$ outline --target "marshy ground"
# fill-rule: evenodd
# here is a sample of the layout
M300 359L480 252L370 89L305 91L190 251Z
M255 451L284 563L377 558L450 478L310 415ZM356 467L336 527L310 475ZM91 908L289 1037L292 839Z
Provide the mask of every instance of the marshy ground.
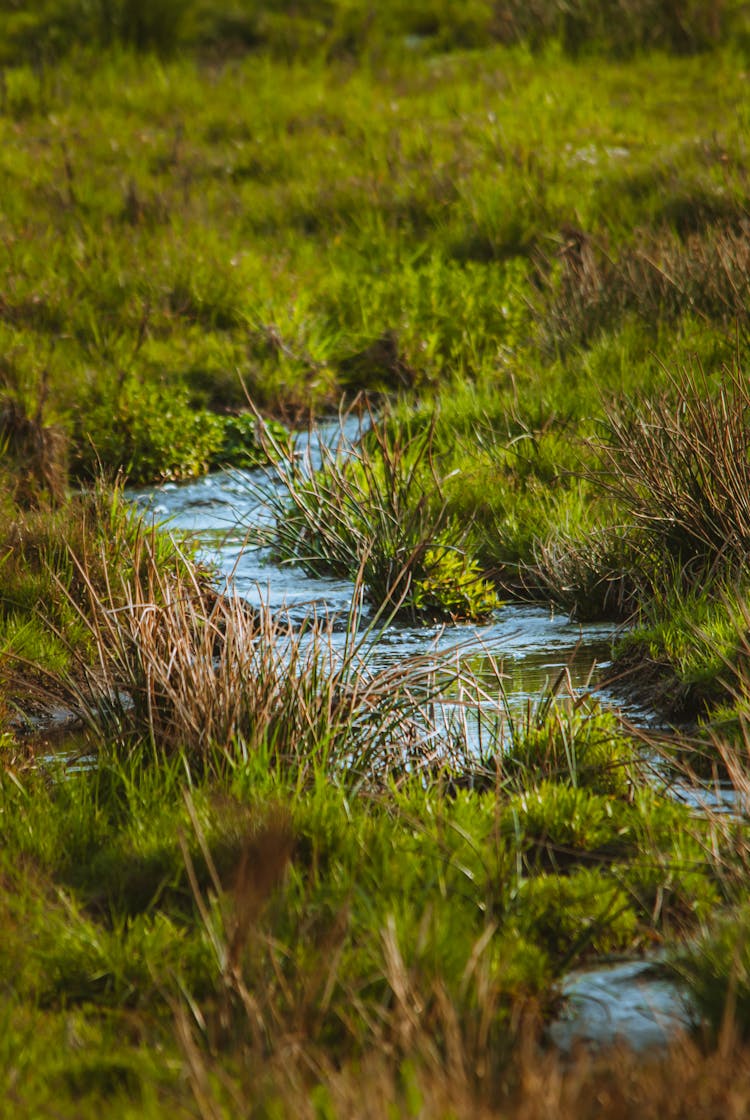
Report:
M749 388L748 19L737 4L579 3L293 4L47 0L34 8L0 1L0 1113L15 1116L595 1117L745 1115L750 1098L747 799L750 710L750 392ZM646 736L589 696L541 693L522 716L506 708L501 668L422 656L377 664L361 641L362 626L486 625L510 602L532 603L617 628L608 671L621 697L637 695L673 732ZM150 527L123 493L122 477L142 486L260 465L268 472L268 513L262 538L276 561L354 589L350 620L288 617L222 592L186 536ZM650 958L686 992L696 1029L660 1054L559 1054L547 1035L571 969L615 956ZM41 748L24 724L52 710L76 718L83 757ZM342 408L344 434L307 461L293 430ZM735 811L697 811L669 795L676 779L682 789L724 783ZM482 721L481 752L468 730Z

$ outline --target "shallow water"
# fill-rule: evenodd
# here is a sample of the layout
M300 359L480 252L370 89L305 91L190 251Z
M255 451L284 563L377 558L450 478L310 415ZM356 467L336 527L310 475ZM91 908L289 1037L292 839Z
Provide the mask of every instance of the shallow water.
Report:
M312 610L342 620L335 639L344 643L354 587L350 581L307 577L297 566L276 563L266 543L273 519L259 492L271 484L260 471L234 470L178 485L171 483L152 490L130 492L128 496L142 509L175 529L195 534L201 555L250 602L286 613L292 622L302 622ZM503 689L510 714L520 713L536 702L564 671L573 690L588 689L605 703L615 704L616 698L599 684L601 670L609 664L612 630L609 624L576 625L562 615L538 606L511 604L501 607L486 626L414 627L392 624L379 632L367 662L375 669L415 656L452 650L491 691L498 688L495 665L502 665ZM622 1036L636 1048L665 1043L676 1026L687 1026L687 1016L674 986L654 974L647 963L639 961L573 974L566 981L567 1011L551 1028L551 1038L564 1049L584 1037L601 1043ZM644 726L654 722L648 710L617 704L630 718ZM320 455L303 436L297 448L314 466ZM337 425L324 428L321 438L330 443L337 438Z
M273 519L258 490L270 484L261 471L230 471L183 484L169 483L149 491L131 491L128 496L153 517L175 529L196 535L201 558L208 562L249 601L286 614L293 623L300 623L313 611L340 620L340 642L344 643L354 587L350 581L306 576L298 566L277 563L265 543ZM535 702L566 668L573 688L580 689L597 684L600 669L608 665L612 627L608 624L576 625L563 616L540 606L509 604L500 608L490 623L479 628L474 624L417 627L394 624L378 631L368 662L375 669L419 655L457 650L462 661L470 664L476 675L490 687L497 681L493 662L502 664L504 692L514 708ZM366 607L361 621L366 624L371 618Z
M351 581L308 577L296 565L275 563L267 543L274 520L263 493L278 492L279 483L259 470L231 470L182 484L169 483L152 490L133 491L128 495L142 508L174 528L196 535L202 556L252 604L264 603L274 611L283 611L294 622L302 622L312 610L341 620L340 641L344 641L353 588ZM599 686L600 670L608 666L613 626L606 623L580 625L544 607L510 604L501 607L487 626L470 625L413 627L393 624L379 631L369 662L375 669L415 656L461 648L461 661L471 663L472 670L491 687L496 680L493 662L502 664L504 691L512 707L519 708L536 701L566 668L573 689L590 688L606 702L615 703L615 697ZM342 435L347 442L356 440L362 428L354 416L322 426L313 434L301 433L296 437L295 454L312 469L320 463L321 445L333 446ZM652 722L648 711L631 704L626 713L643 725ZM370 618L365 608L363 622Z
M568 1002L564 1013L550 1027L548 1033L550 1040L565 1052L581 1042L603 1047L621 1039L639 1051L666 1045L677 1031L690 1029L691 1017L674 984L660 975L651 963L644 961L625 961L571 973L561 986Z

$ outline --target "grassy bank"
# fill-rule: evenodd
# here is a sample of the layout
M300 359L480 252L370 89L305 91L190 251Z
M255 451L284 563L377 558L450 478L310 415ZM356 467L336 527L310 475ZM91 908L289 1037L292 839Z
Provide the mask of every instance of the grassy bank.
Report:
M41 74L28 64L6 70L3 128L3 346L6 384L33 416L39 401L70 435L72 468L79 473L125 465L136 479L190 475L222 459L222 417L245 404L240 374L258 406L288 417L335 403L346 389L415 390L469 382L498 397L490 422L500 438L516 397L517 422L533 427L555 416L578 421L600 414L598 390L629 391L661 382L653 351L672 365L689 346L710 364L732 355L743 265L745 81L741 63L729 53L683 61L657 56L630 62L570 62L559 55L489 50L359 66L277 61L263 54L215 64L122 55L77 56ZM717 238L730 263L707 284Z
M735 983L724 959L726 933L712 919L737 920L746 893L747 831L743 821L723 815L698 816L668 795L667 765L626 733L616 718L589 701L550 696L510 726L499 685L494 708L485 669L481 684L466 670L409 663L375 673L358 652L336 654L323 622L296 631L200 585L187 561L129 520L120 528L118 555L67 552L72 579L57 591L78 622L78 643L64 665L38 663L41 690L76 711L87 730L78 766L4 742L0 803L3 825L0 959L4 983L2 1069L5 1102L15 1115L133 1115L228 1116L247 1106L261 1115L387 1115L386 1105L404 1114L467 1115L536 1107L540 1083L553 1076L540 1031L560 1004L559 982L569 969L606 957L663 946L698 993L714 992L705 1015L718 1028L724 1005L716 990ZM610 1083L625 1101L632 1067L622 1053L574 1068L586 1084ZM704 1092L720 1095L712 1060L678 1049L658 1067L663 1078L696 1062ZM482 697L484 758L471 754L465 725ZM746 787L746 755L724 744L737 790ZM364 1076L378 1086L378 1105L353 1103L354 1086ZM744 1003L738 1006L735 1061L743 1062Z

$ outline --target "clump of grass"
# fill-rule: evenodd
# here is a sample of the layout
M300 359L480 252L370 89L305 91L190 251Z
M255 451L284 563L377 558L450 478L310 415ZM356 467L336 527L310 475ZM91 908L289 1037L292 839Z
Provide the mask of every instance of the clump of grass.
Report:
M711 793L713 787L731 811L708 807L703 810L709 824L705 857L711 864L722 891L724 906L710 922L704 919L697 934L684 945L673 947L669 963L685 987L687 997L696 1017L714 1043L725 1044L731 1039L746 1039L750 1031L750 918L747 902L747 875L750 868L750 850L748 846L747 811L750 800L750 727L747 704L747 667L744 661L748 651L747 640L742 643L743 664L733 667L734 695L739 703L727 714L706 724L699 736L687 738L670 751L672 763L685 780ZM695 782L695 773L704 774L703 783Z
M677 954L674 963L675 970L686 986L696 1013L716 1039L728 1029L745 1040L750 1032L750 917L747 904L739 904L721 915L720 919L704 930L702 934Z
M276 522L274 545L279 558L297 563L310 574L361 577L367 598L377 610L412 622L435 621L486 620L500 604L496 592L463 545L468 532L447 519L445 498L433 454L434 427L430 425L412 437L404 428L378 423L371 413L369 430L355 442L342 433L333 449L312 429L309 444L320 449L320 466L314 465L311 457L283 459L275 445L275 477L282 486L268 494Z
M613 404L607 407L604 438L597 446L607 473L598 476L603 487L632 518L646 536L653 551L672 557L704 577L709 572L730 571L744 560L750 548L750 394L744 374L737 368L728 368L716 390L701 369L687 369L678 377L671 377L670 393L624 409Z
M576 537L568 531L559 531L545 540L535 542L533 561L524 565L524 578L533 597L543 594L553 603L567 611L572 619L580 621L608 618L623 622L633 616L651 584L644 571L642 552L630 531L608 526L592 530L586 536Z
M713 687L709 695L710 704L694 735L686 739L685 746L704 771L708 768L730 777L734 788L744 805L748 793L746 767L750 751L750 607L747 588L742 585L721 588L709 612L702 618L694 619L683 641Z
M746 342L748 337L748 267L750 263L750 229L744 209L739 211L742 217L735 227L711 226L681 238L672 233L641 235L641 242L622 250L617 257L611 255L594 239L579 229L569 229L560 253L561 267L553 297L540 313L543 335L553 350L566 343L586 344L630 314L647 323L675 322L687 312L738 331Z
M80 590L74 597L58 584L86 638L84 655L71 649L72 662L66 675L45 674L45 687L84 719L101 738L126 743L145 738L163 753L185 749L197 761L210 761L217 746L227 757L270 746L277 758L309 764L327 755L353 776L385 774L429 758L432 724L427 712L434 672L432 662L424 659L374 672L368 670L366 652L356 639L357 611L353 608L348 639L342 651L333 642L334 620L311 617L300 628L265 609L253 610L233 591L216 594L176 547L165 557L159 533L140 526L130 539L119 541L116 565L109 564L109 551L70 557Z
M30 699L22 681L10 684L12 658L23 658L36 668L62 671L70 665L71 649L81 652L87 648L85 631L79 624L73 604L80 589L71 555L95 552L105 540L112 549L112 562L117 563L117 541L124 531L129 516L120 501L118 490L106 495L102 489L70 497L55 508L50 508L48 498L40 508L21 508L15 503L15 492L2 507L4 520L0 538L2 585L0 592L0 639L4 652L3 686L8 686L10 697ZM92 563L89 573L90 580L99 586L100 569Z
M682 565L671 566L666 564L648 598L641 605L636 626L622 635L616 643L610 677L633 692L636 698L674 719L689 720L705 714L728 697L728 685L738 650L740 610L737 593L718 580L703 587L685 579Z
M603 794L629 795L637 769L637 754L632 743L627 739L618 720L585 695L561 697L553 686L538 704L528 706L524 719L509 719L508 737L509 743L502 757L502 772L513 788L528 788L541 781L553 781Z
M20 506L37 506L44 503L61 504L66 495L68 442L64 430L58 425L46 423L44 417L44 391L32 415L18 397L6 393L0 400L0 448L11 461L15 480L14 501Z
M618 643L612 676L624 676L640 697L679 718L698 716L730 697L738 663L744 661L745 564L750 546L750 396L744 372L737 365L724 368L717 384L697 366L669 379L669 391L637 405L607 405L604 438L595 443L601 466L587 470L590 480L614 500L617 509L632 523L627 535L640 581L634 603L638 626Z

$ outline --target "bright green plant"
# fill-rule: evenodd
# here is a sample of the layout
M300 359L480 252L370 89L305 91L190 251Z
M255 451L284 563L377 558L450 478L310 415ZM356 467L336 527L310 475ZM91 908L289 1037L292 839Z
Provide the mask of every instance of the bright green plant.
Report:
M443 619L447 616L456 621L466 619L480 620L487 617L501 605L495 588L487 579L483 578L478 563L469 559L463 554L443 546L425 551L423 565L424 576L415 577L411 597L414 611L425 618Z
M550 695L548 703L541 702L534 713L525 720L512 720L510 726L510 742L502 760L503 771L515 786L527 787L538 782L549 780L603 794L627 795L637 771L637 752L613 714L605 711L595 702L581 698L561 698Z

